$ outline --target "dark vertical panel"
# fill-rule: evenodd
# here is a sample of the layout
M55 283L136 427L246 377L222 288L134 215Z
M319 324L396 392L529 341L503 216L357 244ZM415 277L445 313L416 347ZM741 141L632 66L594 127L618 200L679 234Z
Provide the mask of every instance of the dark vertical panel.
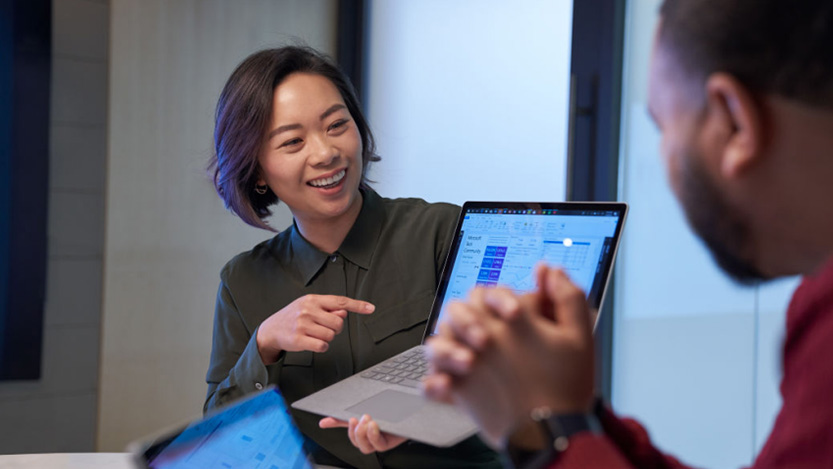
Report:
M337 51L337 59L340 67L348 76L356 89L360 103L363 97L363 85L365 25L365 2L361 0L339 0L338 12Z
M573 94L570 131L571 153L568 157L568 199L587 201L617 200L618 194L618 156L622 60L625 0L576 0L574 6L571 70ZM609 288L596 333L597 358L596 363L596 379L598 392L609 400L611 396L613 301L615 282L614 278Z
M3 164L2 185L4 206L2 236L5 263L2 267L5 294L2 298L0 357L0 379L36 379L40 378L46 272L48 176L49 105L51 62L51 0L3 0L3 22L9 23L2 45L3 69L0 73L9 74L3 93L10 93L12 98L4 101L2 122L8 137L2 141Z
M10 255L9 240L11 220L10 207L11 152L12 110L12 65L13 61L12 8L12 0L0 0L0 371L5 357L5 345L8 288Z

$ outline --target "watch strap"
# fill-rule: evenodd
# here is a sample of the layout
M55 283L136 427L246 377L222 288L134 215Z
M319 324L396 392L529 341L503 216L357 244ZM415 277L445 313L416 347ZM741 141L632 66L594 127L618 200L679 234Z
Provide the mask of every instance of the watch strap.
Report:
M595 412L581 413L557 414L552 413L550 409L545 407L541 407L531 410L530 419L537 423L545 436L547 443L541 451L525 451L510 447L505 448L504 456L508 462L507 466L517 469L533 469L544 468L557 459L559 455L569 447L569 440L573 435L583 432L590 432L594 434L602 434L603 430L600 422ZM595 410L599 406L593 406Z
M539 408L532 411L531 418L539 422L549 435L551 447L557 452L560 453L566 450L569 445L569 438L578 433L585 432L590 432L596 434L600 434L602 429L598 419L593 413L552 414L547 408Z

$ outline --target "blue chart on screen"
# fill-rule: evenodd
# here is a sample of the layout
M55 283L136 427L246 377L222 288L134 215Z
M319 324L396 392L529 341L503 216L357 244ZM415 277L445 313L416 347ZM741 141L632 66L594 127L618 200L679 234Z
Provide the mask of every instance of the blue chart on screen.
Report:
M293 423L281 396L275 390L271 390L227 408L213 416L190 425L177 436L158 454L149 461L149 465L154 468L175 469L251 468L262 469L298 469L311 467L303 451L303 438Z
M590 291L599 270L605 249L616 231L619 218L617 214L597 213L593 215L546 213L539 212L534 214L470 213L465 216L461 231L461 237L440 316L444 315L447 304L452 300L465 298L474 286L503 286L520 293L529 292L535 288L534 267L540 262L563 268L575 283L586 292Z

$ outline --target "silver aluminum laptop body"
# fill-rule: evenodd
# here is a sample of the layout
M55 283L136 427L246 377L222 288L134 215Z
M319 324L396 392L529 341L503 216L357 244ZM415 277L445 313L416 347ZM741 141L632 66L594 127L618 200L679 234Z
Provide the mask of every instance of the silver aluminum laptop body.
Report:
M506 286L521 294L534 289L534 266L540 262L564 268L574 281L588 293L588 301L595 314L600 309L612 269L628 206L618 202L567 202L555 203L467 202L461 209L454 238L428 320L422 343L433 333L451 301L465 299L474 286ZM425 365L420 365L425 345L419 345L293 403L292 408L346 420L368 414L387 432L439 447L453 445L477 432L476 424L456 406L427 400L422 394L420 381Z

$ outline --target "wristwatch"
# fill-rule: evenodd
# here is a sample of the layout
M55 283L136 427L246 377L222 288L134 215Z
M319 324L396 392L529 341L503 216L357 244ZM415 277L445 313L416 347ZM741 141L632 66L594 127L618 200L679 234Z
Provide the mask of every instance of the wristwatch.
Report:
M535 469L547 467L551 463L563 452L569 447L569 438L575 434L587 431L600 435L603 431L595 412L587 413L553 414L548 407L537 407L530 412L530 420L539 429L538 434L542 437L540 449L534 450L518 447L512 444L510 439L504 452L504 458L508 467L519 469Z

